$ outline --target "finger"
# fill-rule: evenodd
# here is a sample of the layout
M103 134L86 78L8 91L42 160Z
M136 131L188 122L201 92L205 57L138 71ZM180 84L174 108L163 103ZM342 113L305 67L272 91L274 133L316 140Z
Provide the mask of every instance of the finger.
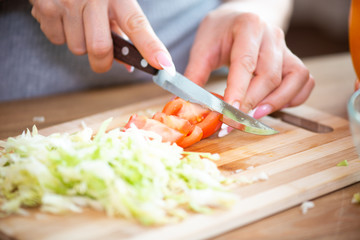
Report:
M122 0L117 1L112 1L110 7L111 19L115 19L119 25L121 29L130 39L140 52L141 54L150 65L158 69L164 69L173 75L175 74L175 68L173 62L169 53L166 48L158 38L154 32L143 12L140 7L136 1Z
M275 89L281 84L282 76L283 54L283 49L285 48L284 35L282 31L281 32L276 30L270 29L271 31L266 31L264 35L263 41L260 49L258 61L255 76L250 83L244 100L241 104L241 108L246 112L250 111L255 107L267 96Z
M83 14L83 18L85 34L85 39L90 65L93 70L94 71L99 73L108 71L111 67L113 59L113 45L111 37L109 20L108 13L108 7L106 3L101 0L95 0L93 1L88 1L84 8Z
M211 58L212 54L208 54L208 51L207 51L202 48L200 48L195 44L192 48L190 55L189 61L185 71L184 75L195 83L201 86L205 85L213 69L211 61L212 57Z
M82 15L84 7L82 1L69 1L67 7L68 11L66 13L63 18L64 30L67 44L69 49L73 54L78 55L82 55L86 53L85 35L84 30Z
M211 73L211 71L215 69L225 62L221 58L221 53L225 51L221 51L221 39L216 37L222 35L219 34L213 38L208 37L215 35L208 32L209 30L214 31L214 29L210 27L204 28L200 27L191 50L188 64L185 71L184 75L197 84L201 86L205 85ZM231 46L231 42L227 44Z
M304 87L301 90L291 101L288 105L290 107L298 106L299 105L305 102L310 95L315 85L315 81L313 77L310 74L310 76Z
M224 97L225 101L232 103L236 101L240 103L244 100L249 84L251 80L256 69L258 56L261 43L261 39L263 34L261 25L259 19L254 18L247 21L246 22L240 21L237 26L240 30L236 34L231 51L229 73L228 75L227 86ZM248 15L252 18L253 18L253 15Z
M51 1L44 0L42 1L39 0L35 2L34 8L37 10L34 10L34 14L40 24L41 29L50 42L54 44L60 45L65 43L65 36L63 28L62 17L59 11L57 6Z
M40 19L35 7L32 7L31 14L40 24Z
M301 61L301 60L294 55L288 50L287 50L284 57L283 74L283 80L280 86L270 94L260 103L255 112L254 115L255 118L260 118L282 108L289 103L303 90L306 91L301 95L304 96L311 93L310 86L305 87L309 79L309 72L308 70Z
M110 27L112 32L116 33L120 36L126 40L129 40L128 36L122 31L120 27L115 20L110 20Z

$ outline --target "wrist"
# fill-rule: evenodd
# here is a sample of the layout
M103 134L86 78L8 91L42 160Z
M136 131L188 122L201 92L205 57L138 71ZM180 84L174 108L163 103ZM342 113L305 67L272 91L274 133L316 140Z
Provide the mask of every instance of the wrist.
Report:
M257 15L267 23L273 25L277 26L284 30L284 31L288 28L288 24L292 13L293 7L293 0L223 0L223 4L217 9L222 9L240 13L253 13Z

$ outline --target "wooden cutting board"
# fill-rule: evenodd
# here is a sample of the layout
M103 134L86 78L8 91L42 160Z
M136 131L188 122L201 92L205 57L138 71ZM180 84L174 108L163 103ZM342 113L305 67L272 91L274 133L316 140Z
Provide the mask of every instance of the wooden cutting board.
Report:
M194 145L186 150L219 153L221 157L217 164L224 174L239 178L245 177L251 179L265 173L270 179L246 185L237 185L233 190L240 196L240 200L231 209L218 211L210 215L197 214L180 223L161 227L144 227L131 222L107 217L104 213L87 210L80 214L53 215L41 213L35 209L31 211L29 216L11 216L0 220L0 232L19 240L35 239L39 240L76 239L92 240L104 239L191 239L208 238L284 210L356 182L360 180L360 162L352 141L347 120L304 106L288 110L293 114L307 118L332 127L333 131L329 133L316 133L291 125L270 117L264 117L262 121L280 131L278 135L268 136L258 136L236 131L222 138L212 137ZM44 129L39 132L46 135L55 132L73 132L79 130L83 121L92 128L97 129L101 122L110 117L114 118L111 127L124 125L132 113L145 114L160 110L168 98L160 98L144 103L136 104ZM335 165L345 159L350 164L346 167L339 167Z

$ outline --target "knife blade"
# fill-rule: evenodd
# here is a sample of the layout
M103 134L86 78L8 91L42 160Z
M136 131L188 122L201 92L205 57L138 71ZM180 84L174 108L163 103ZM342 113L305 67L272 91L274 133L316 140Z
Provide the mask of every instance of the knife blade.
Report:
M290 124L307 130L310 131L318 133L328 133L333 131L333 128L329 126L301 117L287 112L281 111L277 111L270 114L268 115L271 117L279 119L282 121Z
M140 70L144 71L153 75L153 81L158 85L164 89L187 101L206 107L222 114L221 121L226 124L232 127L245 132L261 135L270 135L278 133L276 130L264 124L239 110L217 97L177 72L175 76L172 76L165 71L156 69L149 65L141 55L134 45L112 32L112 36L114 45L114 57L123 62L131 65Z
M160 70L153 78L154 82L161 87L187 101L204 106L214 111L221 113L222 117L221 121L226 124L237 129L250 133L261 135L271 135L277 133L277 131L244 113L222 100L177 72L175 76L172 76L164 70Z

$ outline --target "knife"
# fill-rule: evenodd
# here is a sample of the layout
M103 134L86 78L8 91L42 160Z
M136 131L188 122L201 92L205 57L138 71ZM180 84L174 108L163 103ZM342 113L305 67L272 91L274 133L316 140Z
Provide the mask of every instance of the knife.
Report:
M333 128L329 126L298 116L292 114L287 112L281 111L277 111L270 114L268 115L271 117L279 119L282 121L287 123L304 129L310 131L318 133L328 133L333 131Z
M117 59L138 69L153 75L153 81L158 85L164 89L187 101L201 105L219 113L222 114L221 121L226 124L236 129L253 134L264 135L270 135L278 133L278 131L264 124L227 103L193 82L177 72L174 77L163 70L156 69L149 65L136 48L136 47L115 33L111 32L114 45L114 58Z

